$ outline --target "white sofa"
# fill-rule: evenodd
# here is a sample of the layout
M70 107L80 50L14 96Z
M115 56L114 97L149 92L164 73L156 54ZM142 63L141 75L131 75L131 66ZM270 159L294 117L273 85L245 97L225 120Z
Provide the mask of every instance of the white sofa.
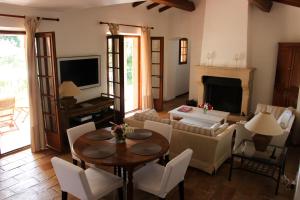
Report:
M284 130L283 134L278 136L273 137L270 143L272 145L279 146L281 147L285 146L286 141L291 131L295 117L294 113L290 118L287 126ZM235 150L241 142L241 141L246 139L248 140L252 140L252 135L253 133L247 130L244 126L245 122L238 122L236 128L236 132L234 148ZM267 112L272 113L276 120L278 120L281 115L284 111L284 110L289 108L274 106L262 104L258 104L256 109L255 114L258 114L260 112ZM249 146L248 144L248 149L249 153L255 151L254 146ZM278 154L281 152L275 152Z
M142 128L144 127L144 120L150 120L157 121L163 123L167 123L172 124L173 128L170 146L170 156L174 157L179 154L186 149L190 148L194 151L191 162L190 161L190 166L197 168L206 172L212 174L221 166L224 161L228 159L231 155L231 151L232 135L235 129L235 125L228 126L224 125L217 130L214 130L214 136L211 135L212 131L208 129L187 125L176 121L172 121L168 119L162 119L158 117L158 115L143 116L143 114L138 114L138 116L134 116L124 119L124 122L130 125L130 126Z

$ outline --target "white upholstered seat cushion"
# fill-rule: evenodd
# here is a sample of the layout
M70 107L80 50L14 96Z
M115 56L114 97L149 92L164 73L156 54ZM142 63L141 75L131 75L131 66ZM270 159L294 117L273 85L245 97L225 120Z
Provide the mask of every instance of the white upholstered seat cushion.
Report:
M118 189L118 188L123 186L123 181L121 178L114 175L103 170L95 168L88 168L85 172L87 179L89 185L92 193L94 196L99 198L108 194L112 191Z
M149 163L140 169L135 172L134 177L134 182L136 187L144 191L157 195L159 195L161 183L161 179L162 179L165 168L164 166L154 163Z
M86 170L81 169L81 168L70 163L66 161L56 157L51 159L53 167L59 183L62 191L70 193L78 198L86 200L94 200L98 199L123 186L123 182L122 178L118 177L103 170L99 169L90 168Z
M167 163L166 167L160 165L155 163L151 163L146 165L134 173L134 182L137 188L142 190L153 194L164 199L167 194L172 189L182 181L184 180L184 177L192 156L193 152L191 149L187 149Z

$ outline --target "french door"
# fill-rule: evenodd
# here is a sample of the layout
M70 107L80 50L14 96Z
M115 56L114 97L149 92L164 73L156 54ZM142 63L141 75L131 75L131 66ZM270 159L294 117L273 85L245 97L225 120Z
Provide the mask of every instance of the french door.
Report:
M115 121L118 123L122 122L125 115L124 96L124 36L122 35L110 35L112 36L107 36L107 92L109 95L114 97L114 108L116 113L116 117Z
M152 79L152 92L154 108L158 111L162 111L163 109L163 76L164 56L164 38L162 37L151 37L151 55L152 75L151 73Z
M58 89L57 70L55 40L55 32L45 32L43 33L36 33L36 56L38 71L37 77L39 82L41 98L42 108L42 112L44 124L44 128L46 135L47 145L52 148L58 151L62 151L62 140L60 132L60 122L58 102Z

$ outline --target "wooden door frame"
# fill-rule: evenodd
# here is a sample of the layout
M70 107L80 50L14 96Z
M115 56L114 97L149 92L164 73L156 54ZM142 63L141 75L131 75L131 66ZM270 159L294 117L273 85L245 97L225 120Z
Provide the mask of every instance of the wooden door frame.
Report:
M60 122L61 114L59 107L59 95L58 78L57 64L56 49L55 36L55 32L39 32L35 34L35 39L40 36L44 36L43 39L43 43L45 43L45 37L50 37L51 39L50 41L52 46L51 51L51 60L53 64L53 74L52 76L54 77L53 82L53 89L55 93L53 97L53 101L55 102L56 108L55 106L56 112L56 121L57 135L55 134L50 136L56 136L52 138L51 138L46 134L47 143L47 146L60 152L64 151L63 144L63 138L64 140L62 133L61 126ZM58 140L58 148L57 148L53 146L49 145L49 139L51 140L50 143L54 142L56 144ZM42 95L43 95L42 90L40 85L41 99L42 106L43 106L43 102ZM40 61L41 60L37 59L37 64L38 66ZM44 52L46 52L46 45L44 45ZM44 128L45 134L46 132L46 127L44 127ZM38 48L39 43L36 43L36 44ZM42 56L37 54L36 57L40 56ZM44 112L43 114L43 121L44 119ZM40 68L37 69L40 70ZM39 76L38 73L37 76ZM45 125L45 120L44 123Z
M112 81L113 85L115 84L119 84L120 86L120 92L119 96L115 96L115 91L113 91L114 94L109 94L109 67L109 55L110 53L113 55L113 66L115 66L115 57L114 55L117 53L114 53L115 51L114 39L118 38L119 40L119 53L118 51L119 58L121 57L124 58L124 41L122 42L120 42L120 38L124 40L124 35L108 35L106 36L107 44L106 52L107 54L107 92L108 96L121 99L120 100L120 111L118 115L116 115L115 120L118 123L120 123L123 119L125 115L124 95L124 59L120 59L119 60L119 80L120 78L119 83ZM113 43L112 44L112 52L109 52L108 49L109 44L108 43L109 39L112 39ZM115 77L115 68L113 68L113 81ZM123 74L123 76L120 75L121 74ZM116 89L114 88L113 88L114 90Z

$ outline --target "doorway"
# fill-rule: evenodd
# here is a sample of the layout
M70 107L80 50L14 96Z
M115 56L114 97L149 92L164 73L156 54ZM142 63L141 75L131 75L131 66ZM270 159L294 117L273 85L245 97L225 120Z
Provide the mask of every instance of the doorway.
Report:
M0 154L4 154L30 145L30 128L29 108L27 63L25 56L25 32L12 32L0 31L0 108Z
M124 87L125 113L131 112L136 110L139 109L139 82L140 78L139 73L139 64L140 40L139 36L125 36L124 39Z

